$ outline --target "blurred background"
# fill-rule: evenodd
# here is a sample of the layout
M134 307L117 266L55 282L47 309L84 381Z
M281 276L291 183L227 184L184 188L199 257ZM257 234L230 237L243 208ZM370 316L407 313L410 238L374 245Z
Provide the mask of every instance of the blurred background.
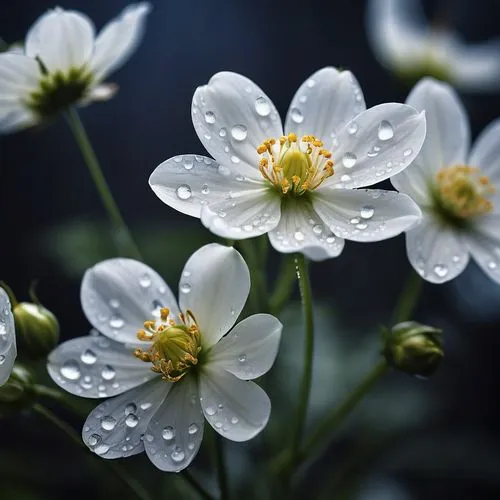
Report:
M409 89L376 62L365 33L365 1L280 1L158 0L153 5L143 42L129 62L111 78L121 87L115 99L80 111L112 191L148 263L160 272L175 291L184 260L199 246L215 239L195 220L163 205L150 189L146 180L155 167L168 157L184 153L205 153L191 125L190 106L194 90L221 69L242 73L256 82L273 100L283 117L296 88L314 71L328 65L350 69L360 81L368 107L387 101L404 102ZM445 329L445 361L431 380L420 380L392 372L358 408L340 434L303 475L298 495L324 499L398 500L451 498L500 499L500 438L496 403L500 377L500 286L494 284L472 262L464 273L450 284L436 286L426 283L415 319ZM38 278L38 294L43 304L58 315L63 340L84 334L90 329L79 305L79 285L83 270L98 261L115 255L105 213L71 133L61 118L45 126L0 138L0 220L2 237L0 275L24 301L31 281ZM348 243L341 257L312 265L312 279L317 308L317 339L311 421L317 419L342 398L376 362L379 350L378 325L387 323L409 272L403 236L371 245ZM24 413L0 420L0 496L2 500L130 497L103 463L86 453L34 414ZM296 404L303 336L297 290L293 302L281 315L286 327L279 359L269 379L273 411L266 438L268 451L263 455L260 438L246 444L227 443L233 474L231 480L238 498L271 498L272 492L256 476L260 465L287 440L287 424ZM445 11L447 20L471 43L500 35L498 0L423 2L428 16ZM0 13L0 35L8 42L21 41L32 23L52 4L34 0L3 3ZM126 469L139 477L155 498L192 498L181 479L155 470L144 455L123 460ZM492 120L500 115L500 93L462 95L470 117L473 138ZM61 8L83 10L99 28L128 4L125 0L59 1ZM215 487L209 455L203 448L191 468L210 487ZM80 432L82 422L54 406L55 410ZM35 366L40 379L48 382L43 363ZM280 258L271 251L270 271ZM89 410L94 403L82 402Z

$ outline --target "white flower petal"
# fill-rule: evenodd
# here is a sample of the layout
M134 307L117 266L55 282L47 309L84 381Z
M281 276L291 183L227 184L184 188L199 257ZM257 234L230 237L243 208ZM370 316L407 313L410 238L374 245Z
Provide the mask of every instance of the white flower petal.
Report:
M380 62L388 68L410 67L416 60L420 60L424 55L427 47L426 43L427 35L427 22L424 16L420 0L369 0L366 12L367 32L371 47Z
M472 149L468 163L474 167L480 167L482 174L487 175L492 183L499 189L500 187L500 118L490 123L481 133L477 139Z
M328 226L324 225L323 221L314 210L308 200L289 198L283 208L278 226L273 230L269 232L269 238L272 245L278 252L286 253L301 252L311 260L318 261L339 256L344 247L344 240L332 234Z
M251 439L257 435L266 425L270 416L271 406L270 400L265 391L253 382L241 380L227 371L210 366L205 366L200 374L199 382L201 403L206 419L217 432L228 439L239 442Z
M282 127L280 118L273 103L257 85L244 76L230 72L222 72L214 75L207 85L198 88L193 96L192 115L193 123L199 138L209 153L220 163L229 168L236 164L245 163L249 166L246 175L252 175L252 168L256 178L262 178L258 170L260 158L256 150L264 139L282 136Z
M201 221L209 230L220 237L234 239L245 239L261 235L273 229L279 223L281 199L277 192L267 187L257 189L228 193L224 199L204 206L201 213Z
M457 46L454 52L454 57L450 58L450 63L451 77L456 86L464 90L483 91L498 91L500 84L500 42L497 38L480 44L468 44L462 43Z
M158 376L151 369L151 364L139 360L134 354L134 349L104 337L104 336L91 335L68 340L55 348L48 357L47 369L53 380L66 391L81 397L96 398L115 396Z
M233 329L214 346L210 352L209 364L224 369L239 378L245 380L254 379L261 376L267 372L273 364L277 354L283 326L278 319L268 314L255 314L238 323Z
M335 174L324 181L323 186L337 186L347 188L365 187L382 181L406 168L414 159L419 152L425 138L425 113L419 113L413 108L404 104L392 103L386 103L371 108L359 115L342 129L338 134L332 151L335 162Z
M55 8L47 12L38 19L28 32L25 45L25 51L27 56L40 59L49 72L61 71L66 72L73 68L80 68L90 61L94 48L94 27L91 20L85 15L79 12Z
M474 259L483 270L491 279L500 284L500 227L498 219L487 217L485 222L472 233L465 236L469 249Z
M4 289L0 287L0 386L4 384L8 379L11 373L17 353L14 319L11 309L11 305L7 294Z
M469 260L469 255L466 243L461 236L450 228L439 224L432 215L424 213L424 218L416 227L407 232L406 237L407 254L411 264L418 273L426 280L433 283L443 283L455 278L465 269Z
M78 106L85 106L93 102L104 102L109 100L116 94L118 90L118 86L112 83L105 83L103 84L99 84L90 88L86 93L83 99L78 102Z
M109 399L95 408L89 415L83 427L82 436L84 442L92 451L103 458L109 459L122 458L134 455L144 451L144 445L143 438L150 421L158 407L162 404L172 385L166 382L157 376L156 379L114 398Z
M35 124L38 120L34 113L27 107L25 103L31 93L37 90L39 81L41 76L37 62L30 58L23 55L11 53L0 54L0 133L6 133L15 131L29 126Z
M188 466L197 454L203 438L204 418L200 405L196 377L187 375L184 379L174 384L168 396L150 421L144 441L145 450L152 463L162 471L173 472L179 472Z
M191 310L200 326L203 348L207 349L216 343L233 326L242 310L248 297L250 286L250 280L248 268L241 255L233 248L213 243L204 246L192 254L185 265L179 285L179 304L182 311Z
M95 41L95 49L91 63L91 68L97 81L101 81L111 73L120 67L132 54L136 49L143 36L146 18L151 9L151 5L147 1L127 6L119 16L108 23L100 32Z
M342 128L347 123L366 108L361 88L351 71L339 71L332 67L326 67L316 72L303 83L295 95L288 111L285 127L286 134L293 132L298 136L307 135L313 135L324 142L327 147L333 138Z
M406 230L419 221L422 215L419 207L411 198L405 195L391 191L377 190L350 190L322 189L313 197L313 207L323 221L336 235L349 240L366 242L384 240L395 236Z
M116 258L100 262L86 272L81 285L81 297L82 307L90 323L103 334L122 343L139 343L137 336L138 329L142 329L145 321L150 320L159 315L159 308L168 307L174 315L179 312L175 298L171 291L164 281L153 269L142 263L131 259Z
M190 154L176 156L165 161L156 168L149 178L149 183L154 192L164 203L185 214L200 218L203 205L220 201L227 198L230 192L249 191L261 188L264 181L251 181L236 169L230 169L220 165L212 159L197 155Z

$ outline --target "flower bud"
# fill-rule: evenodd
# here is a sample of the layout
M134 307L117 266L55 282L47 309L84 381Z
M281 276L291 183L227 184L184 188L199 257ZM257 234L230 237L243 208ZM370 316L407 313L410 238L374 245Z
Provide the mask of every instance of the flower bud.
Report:
M59 324L53 313L41 305L27 302L23 302L16 305L13 311L16 327L17 335L21 345L22 350L35 360L45 358L54 348L57 344L59 339Z
M36 395L34 390L35 380L32 372L22 365L17 362L14 366L10 376L6 383L0 387L0 416L10 414L28 408L34 403Z
M383 354L390 365L399 370L409 374L426 377L432 375L437 368L443 356L442 339L442 330L429 326L423 325L413 321L409 321L395 325L390 332L386 332L385 337L385 347Z

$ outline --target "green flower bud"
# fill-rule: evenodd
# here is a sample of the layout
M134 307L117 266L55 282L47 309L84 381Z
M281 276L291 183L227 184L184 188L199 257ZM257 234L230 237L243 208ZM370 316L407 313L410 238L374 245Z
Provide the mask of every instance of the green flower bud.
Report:
M31 407L35 400L36 396L34 388L35 382L34 376L29 369L18 363L17 362L14 366L10 376L6 383L0 387L0 416L6 415Z
M22 352L27 354L32 358L36 360L45 358L54 348L57 344L59 339L59 324L53 313L41 305L27 302L23 302L16 305L13 311L15 322L17 336L20 342Z
M412 321L396 324L389 333L387 330L384 335L385 339L385 347L383 354L390 365L399 370L412 375L416 375L426 377L432 375L437 368L443 356L442 339L442 330Z

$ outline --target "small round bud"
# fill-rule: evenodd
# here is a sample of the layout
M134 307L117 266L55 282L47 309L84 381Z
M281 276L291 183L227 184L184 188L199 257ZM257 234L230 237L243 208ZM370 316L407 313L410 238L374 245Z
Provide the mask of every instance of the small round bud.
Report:
M27 302L23 302L16 305L13 311L16 327L17 335L21 345L22 350L28 354L31 358L36 360L45 358L54 348L57 344L59 339L59 323L53 313L41 305Z
M383 354L390 365L399 370L412 375L416 375L426 377L432 375L437 368L443 356L442 339L442 330L412 321L396 324L390 332L385 332L385 347Z
M35 381L33 373L23 365L16 363L14 366L10 376L6 383L0 387L0 416L9 414L31 407L35 400L36 396L34 389Z

